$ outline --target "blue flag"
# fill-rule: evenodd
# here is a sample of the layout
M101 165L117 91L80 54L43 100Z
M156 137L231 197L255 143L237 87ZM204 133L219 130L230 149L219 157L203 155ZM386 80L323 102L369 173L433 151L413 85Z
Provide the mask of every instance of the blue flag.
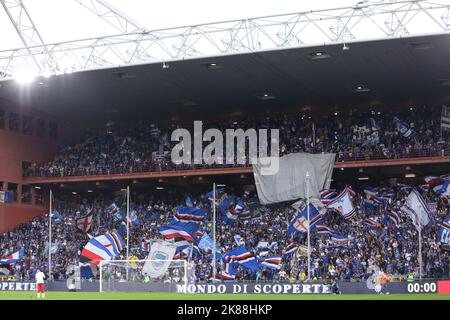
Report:
M200 240L198 246L200 249L208 253L212 252L214 247L213 244L213 240L209 235L205 233ZM220 252L220 247L216 245L216 252Z
M198 208L182 206L177 206L179 207L176 207L175 219L182 222L194 222L199 223L197 222L203 221L206 215L206 210L202 208Z
M223 255L223 260L227 263L235 263L255 272L259 269L259 263L257 258L243 246L239 246L239 247L229 251Z
M414 132L407 124L398 118L394 116L393 121L396 125L396 129L401 133L403 137L408 138L412 136Z
M238 213L233 210L235 208L231 208L232 204L236 202L236 197L233 195L226 195L220 199L218 206L218 210L222 216L223 218L224 223L230 225L236 223L238 217Z
M165 239L178 239L182 238L189 242L196 242L197 240L196 232L198 231L199 227L198 223L190 222L180 222L173 219L170 224L164 226L160 226L158 229L160 233L164 236Z
M294 237L294 238L300 236L304 233L306 233L308 229L307 208L305 207L302 212L300 212L292 219L288 228L288 232L287 234L289 238ZM314 205L310 204L309 206L310 210L309 217L310 215L310 231L316 230L316 224L322 221L322 214L316 209Z
M440 223L440 227L438 231L437 240L439 242L443 245L444 249L449 250L450 248L450 214Z
M64 219L59 213L60 212L54 211L50 213L51 218L53 218L56 222L60 222L65 220Z

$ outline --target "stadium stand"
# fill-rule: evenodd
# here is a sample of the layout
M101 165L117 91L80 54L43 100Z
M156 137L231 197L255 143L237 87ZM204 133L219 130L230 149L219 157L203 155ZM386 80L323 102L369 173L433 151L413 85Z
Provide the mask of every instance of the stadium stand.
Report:
M358 213L349 221L330 208L312 235L312 279L359 281L368 278L367 268L374 263L380 266L393 279L405 279L409 274L418 277L418 249L417 234L410 219L400 208L413 186L398 184L392 187L366 188L355 194L354 201ZM294 237L288 237L288 224L296 214L296 210L286 203L268 206L261 210L255 210L251 206L256 196L247 192L239 196L225 208L218 219L218 243L221 255L243 243L251 255L263 262L269 257L277 257L282 259L271 266L254 269L239 265L232 276L237 280L286 280L292 278L306 280L306 256L300 257L297 269L293 270L295 251L306 242L305 233ZM180 259L192 259L196 266L196 278L198 282L211 281L213 277L210 253L198 247L201 236L211 233L211 203L205 195L192 196L184 194L168 195L160 198L147 192L134 195L131 207L135 214L130 233L131 255L144 259L148 252L145 243L163 237L158 228L169 223L176 215L178 206L192 206L206 209L207 213L199 228L196 241L190 246L179 247L176 257ZM82 249L90 239L89 235L99 235L114 229L121 233L122 221L115 218L111 203L123 209L124 201L123 194L110 199L98 197L93 202L83 198L79 204L66 200L55 201L55 210L59 218L54 222L53 233L54 244L53 255L53 275L55 279L66 279L69 275L67 271L70 265L78 265ZM47 216L36 217L31 221L0 236L0 252L9 254L26 247L26 253L21 261L2 269L4 273L21 280L32 279L38 267L48 271ZM423 230L423 271L426 278L449 278L449 254L438 241L437 232L448 211L448 193L436 192L436 185L429 180L423 185L414 187L421 192L431 209L434 221ZM89 212L93 213L92 223L85 234L76 225L77 218L83 217ZM237 213L236 223L232 223L225 218L228 211ZM345 236L345 242L337 240L336 235ZM237 203L244 208L238 212ZM117 259L125 258L123 251Z
M255 118L244 121L231 120L227 123L211 123L203 126L217 128L224 132L228 128L280 128L280 155L296 152L306 152L311 153L332 152L337 154L336 161L343 162L365 160L396 159L450 155L448 131L441 131L441 107L407 107L399 112L380 113L375 111L336 113L314 117L305 114L293 119L285 115L279 117ZM141 124L134 127L116 130L109 128L99 132L90 132L77 144L63 147L53 161L43 164L30 164L23 170L26 177L57 177L99 175L190 169L206 167L201 165L175 165L170 158L170 153L175 143L170 141L170 133L175 124L160 129L157 124ZM401 119L414 133L405 137L397 128L394 118ZM221 167L230 165L215 164L207 167Z

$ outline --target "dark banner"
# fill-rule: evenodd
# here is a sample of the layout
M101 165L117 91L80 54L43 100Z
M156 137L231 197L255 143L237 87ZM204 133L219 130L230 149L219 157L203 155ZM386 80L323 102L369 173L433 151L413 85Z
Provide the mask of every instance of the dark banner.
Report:
M101 290L107 292L167 292L197 294L312 294L332 294L336 289L342 294L374 294L378 293L403 294L450 293L450 280L432 281L425 281L401 282L394 282L388 283L381 287L374 286L366 282L340 282L337 288L333 288L331 285L319 283L254 283L250 282L244 283L229 282L198 284L188 284L186 287L184 284L162 283L149 283L117 282L111 283L103 282ZM0 291L33 291L37 289L35 283L29 282L18 282L11 281L7 282L0 282ZM46 290L51 291L69 291L66 281L50 281L46 283ZM81 281L81 292L100 292L100 283L97 281Z

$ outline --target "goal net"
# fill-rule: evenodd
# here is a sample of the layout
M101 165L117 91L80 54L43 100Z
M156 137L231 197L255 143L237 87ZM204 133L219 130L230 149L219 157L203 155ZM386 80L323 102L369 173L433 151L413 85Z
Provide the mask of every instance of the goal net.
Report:
M111 260L109 261L101 261L99 266L100 278L100 292L184 292L184 288L195 281L194 277L194 265L184 260Z

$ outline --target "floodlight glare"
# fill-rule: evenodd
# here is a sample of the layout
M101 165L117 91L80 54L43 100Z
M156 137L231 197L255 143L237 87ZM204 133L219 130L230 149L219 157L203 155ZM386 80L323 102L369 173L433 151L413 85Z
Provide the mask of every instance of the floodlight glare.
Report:
M21 84L26 84L30 83L35 79L36 75L32 72L28 70L19 70L15 75L15 80Z

